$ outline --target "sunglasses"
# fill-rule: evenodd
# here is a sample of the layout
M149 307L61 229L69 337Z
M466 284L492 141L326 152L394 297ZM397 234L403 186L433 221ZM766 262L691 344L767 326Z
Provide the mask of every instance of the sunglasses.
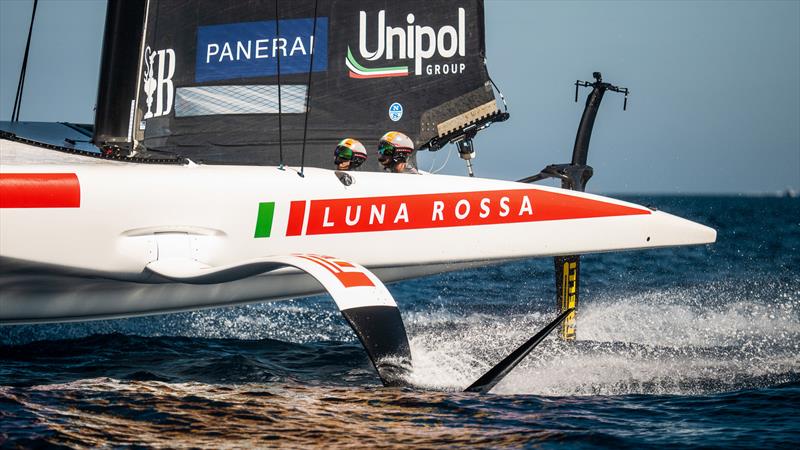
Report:
M349 148L342 146L336 148L336 153L335 153L338 158L344 160L351 160L353 157L353 151Z
M382 155L388 156L392 156L394 153L396 149L393 145L386 143L383 144L379 146L378 152Z

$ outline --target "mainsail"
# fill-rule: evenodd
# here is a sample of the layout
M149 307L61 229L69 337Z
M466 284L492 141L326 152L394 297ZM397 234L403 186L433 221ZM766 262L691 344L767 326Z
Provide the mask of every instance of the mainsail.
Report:
M142 144L147 151L168 152L203 163L331 167L333 146L343 137L355 137L371 147L385 131L396 130L408 134L419 148L438 147L465 128L500 116L485 64L483 1L416 0L403 2L332 0L252 0L220 3L214 0L149 0L140 35L131 34L131 39L141 39L135 111L120 130L131 131L125 139ZM118 95L119 108L130 112L131 94ZM378 170L377 158L368 159L367 168ZM113 32L106 29L106 46ZM113 143L110 135L100 140Z

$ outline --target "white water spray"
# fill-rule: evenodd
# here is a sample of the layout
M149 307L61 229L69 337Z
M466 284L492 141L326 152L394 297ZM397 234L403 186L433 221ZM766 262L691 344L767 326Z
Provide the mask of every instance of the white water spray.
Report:
M779 307L766 307L755 302L735 301L713 307L698 306L696 290L675 289L638 295L636 300L625 298L605 298L584 304L579 314L579 340L573 344L562 342L551 336L491 392L501 394L575 395L666 394L696 394L741 389L796 380L800 375L800 321L798 317L798 295L793 295ZM408 318L414 362L413 383L423 387L458 390L464 388L553 318L540 314L501 316L475 314L464 317L439 313L417 313Z

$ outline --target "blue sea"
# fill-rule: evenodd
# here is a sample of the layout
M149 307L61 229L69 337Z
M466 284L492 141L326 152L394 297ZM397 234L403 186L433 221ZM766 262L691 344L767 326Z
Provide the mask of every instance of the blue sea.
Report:
M0 327L0 447L358 447L402 446L535 447L617 448L621 447L800 448L800 199L757 197L653 197L626 198L715 227L720 233L714 245L584 256L582 269L583 289L578 314L578 341L569 344L550 336L488 395L460 391L554 317L553 261L549 259L522 261L445 274L390 285L408 329L414 361L413 388L383 388L364 351L328 296L132 319L53 325Z

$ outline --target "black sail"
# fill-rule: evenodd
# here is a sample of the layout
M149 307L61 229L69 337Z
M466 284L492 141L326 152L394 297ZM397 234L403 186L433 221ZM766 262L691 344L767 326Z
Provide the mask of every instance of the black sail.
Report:
M372 152L383 132L394 130L408 134L420 149L457 130L499 114L484 61L483 1L412 0L404 2L335 0L253 0L230 2L211 0L149 0L135 129L137 140L149 150L174 153L201 163L279 165L281 144L285 165L331 168L334 145L343 137L355 137ZM379 169L374 155L367 162L368 169Z

